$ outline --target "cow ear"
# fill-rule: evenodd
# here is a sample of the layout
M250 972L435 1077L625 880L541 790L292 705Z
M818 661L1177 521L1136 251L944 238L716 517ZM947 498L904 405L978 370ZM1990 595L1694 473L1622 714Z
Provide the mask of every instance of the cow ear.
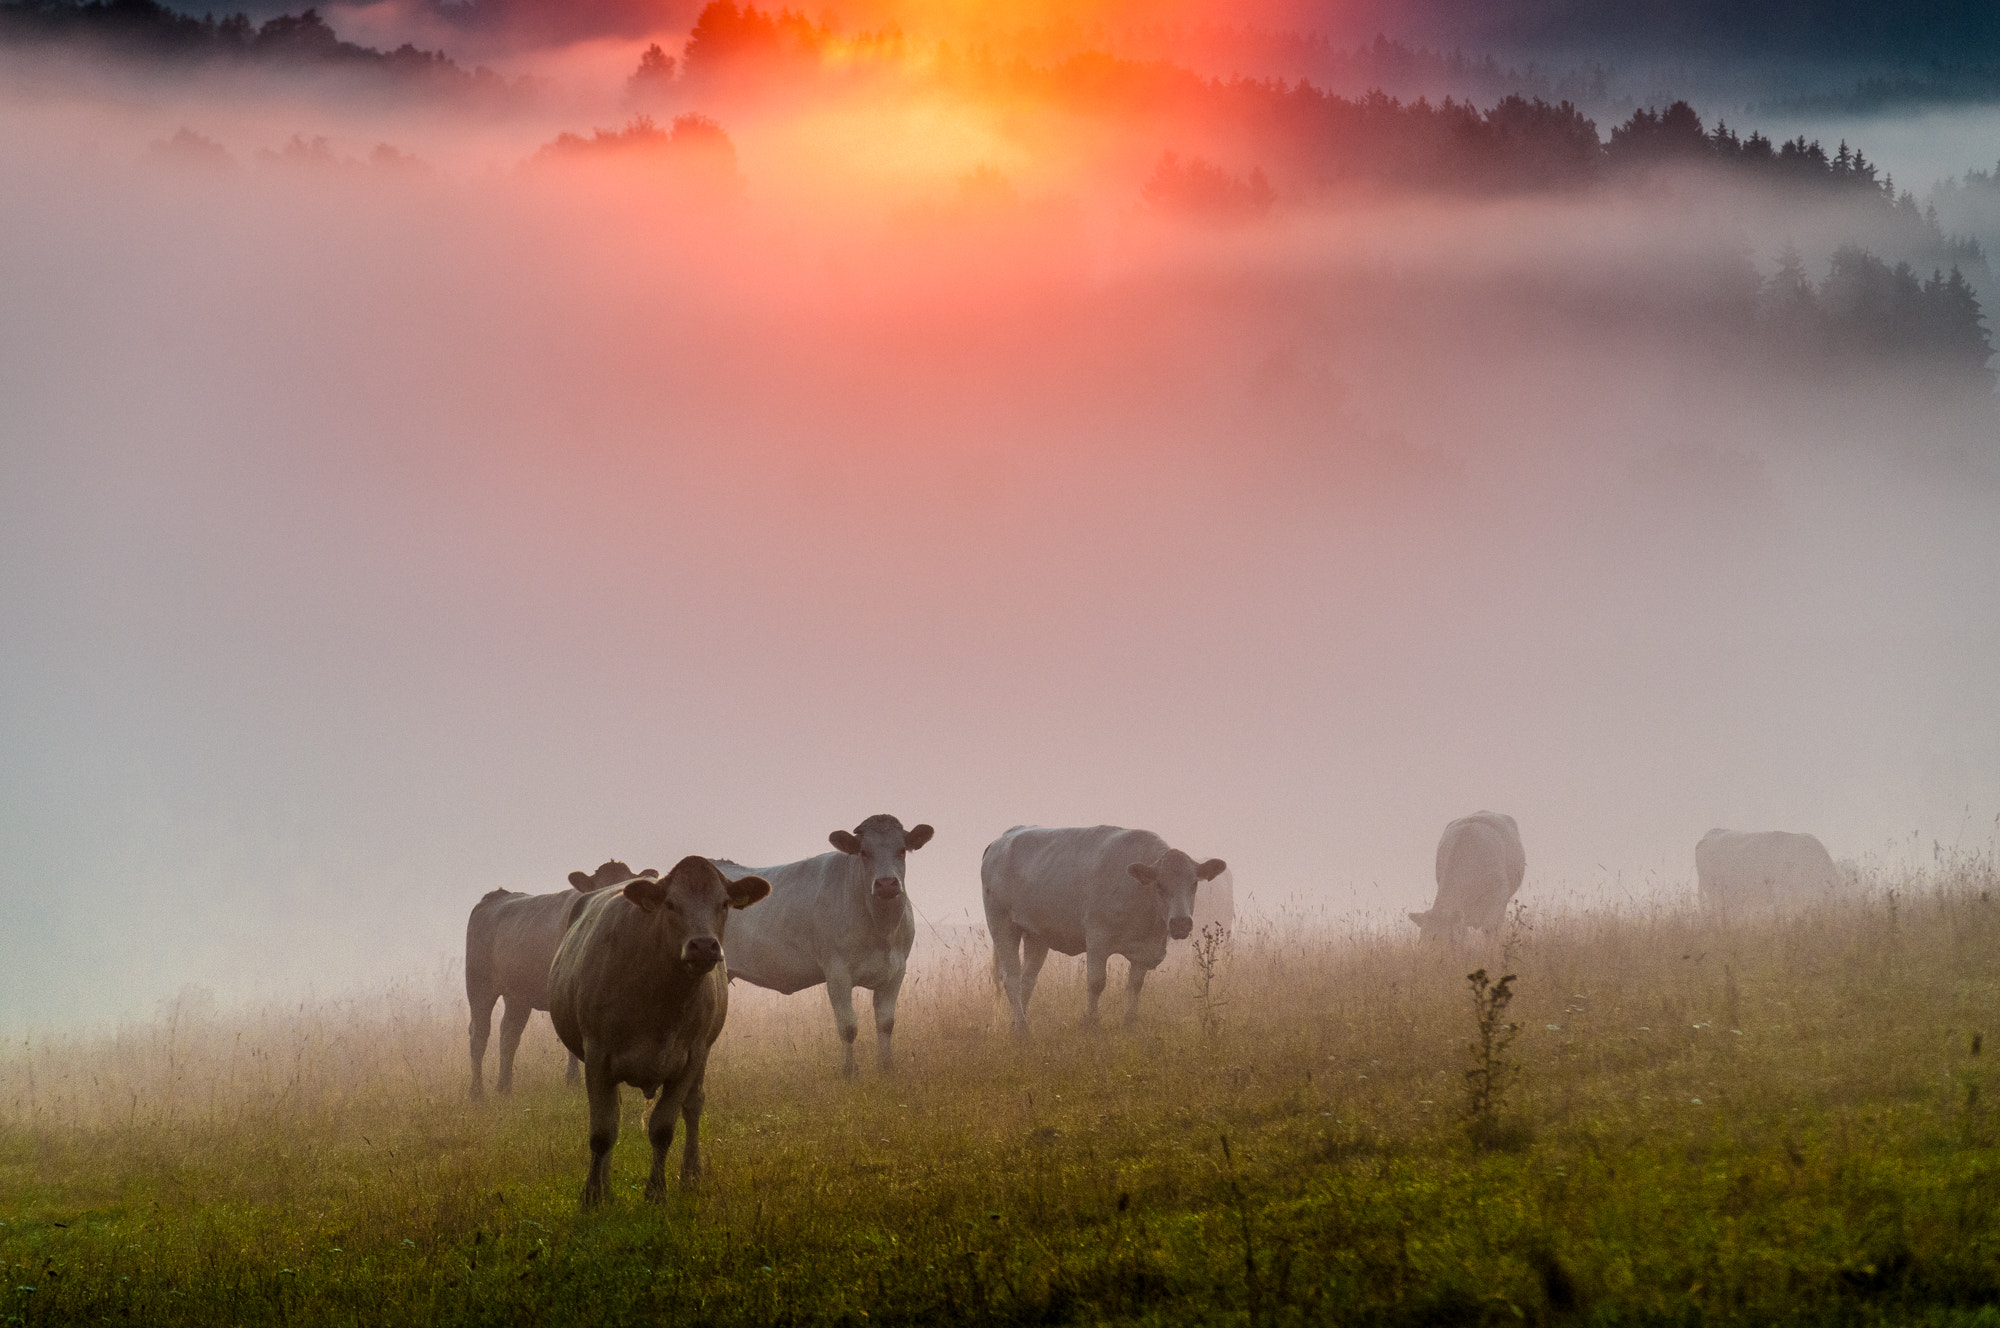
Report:
M568 880L572 887L581 892L590 892L596 884L594 880L581 871L572 871L568 876Z
M858 854L861 850L861 844L857 837L849 831L843 830L836 830L829 835L829 842L836 849L845 854Z
M1430 920L1431 915L1429 911L1423 912L1411 912L1407 914L1409 920L1416 924L1421 928Z
M760 876L751 875L730 881L727 888L729 905L733 910L747 908L768 896L771 889L769 882Z
M1227 865L1225 861L1218 858L1212 858L1198 865L1196 871L1197 877L1203 881L1212 881L1217 878L1227 870Z
M648 913L655 911L664 903L667 892L666 884L656 879L641 877L626 882L621 891L622 895Z
M907 831L905 836L906 848L913 851L921 848L931 840L934 835L934 828L928 824L919 824Z
M1150 885L1157 884L1158 874L1155 868L1149 865L1141 863L1134 863L1127 867L1130 875L1140 882Z

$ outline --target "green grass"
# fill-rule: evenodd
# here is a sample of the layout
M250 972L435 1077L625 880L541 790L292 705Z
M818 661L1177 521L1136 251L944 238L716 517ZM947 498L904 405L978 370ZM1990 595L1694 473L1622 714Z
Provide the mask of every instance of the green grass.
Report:
M823 998L743 992L711 1068L703 1186L653 1207L639 1198L647 1157L639 1097L629 1091L609 1210L579 1216L586 1115L543 1020L531 1031L514 1100L465 1101L462 1007L443 986L229 1017L183 1005L155 1024L13 1045L0 1063L0 1323L295 1324L738 1322L747 1323L1930 1323L2000 1325L2000 1118L1975 1033L2000 1030L2000 890L1989 863L1972 861L1785 924L1725 929L1683 912L1538 918L1502 947L1429 948L1297 916L1238 935L1223 952L1206 1027L1186 957L1154 978L1138 1028L1080 1029L1080 963L1050 966L1028 1044L1011 1038L979 955L933 952L902 998L899 1075L841 1082ZM1516 1078L1488 1147L1475 1147L1464 1120L1473 967L1515 974Z

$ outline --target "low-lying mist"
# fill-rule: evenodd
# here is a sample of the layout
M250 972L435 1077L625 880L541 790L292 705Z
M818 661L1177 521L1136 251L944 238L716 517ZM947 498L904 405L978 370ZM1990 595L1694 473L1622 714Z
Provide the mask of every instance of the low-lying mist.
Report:
M846 100L713 106L734 164L544 146L628 122L621 92L484 111L191 81L70 92L9 83L0 222L0 845L11 922L0 934L0 1024L37 1026L117 1015L195 982L224 994L350 989L435 966L487 889L549 890L608 856L661 868L688 851L782 863L878 810L939 827L911 870L914 902L939 927L978 919L978 852L1014 823L1135 823L1232 864L1241 897L1376 912L1423 906L1442 824L1482 805L1517 816L1530 858L1523 898L1670 899L1690 892L1692 844L1711 825L1813 830L1841 857L1989 844L2000 796L2000 539L1991 398L1906 360L1801 360L1754 310L1718 324L1714 311L1778 273L1787 242L1817 282L1841 243L1873 243L1837 205L1667 171L1627 188L1499 195L1370 188L1280 204L1252 220L1192 219L1146 201L1147 174L1176 143L1036 107Z

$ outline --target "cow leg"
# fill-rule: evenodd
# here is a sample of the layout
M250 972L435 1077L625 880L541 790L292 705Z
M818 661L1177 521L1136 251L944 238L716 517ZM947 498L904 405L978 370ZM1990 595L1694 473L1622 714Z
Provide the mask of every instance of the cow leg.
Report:
M474 1101L484 1097L483 1062L491 1031L492 1008L497 996L481 993L469 997L471 1016L469 1027L469 1049L471 1069L471 1081L470 1096Z
M570 1051L567 1055L565 1079L566 1086L573 1087L579 1082L581 1063L574 1053Z
M613 1080L601 1050L587 1045L584 1077L589 1101L589 1143L591 1158L585 1186L581 1198L581 1207L587 1211L605 1202L608 1191L608 1158L617 1138L619 1126L619 1087Z
M1095 1024L1098 1018L1099 1001L1107 982L1108 953L1093 947L1087 949L1087 996L1086 1023Z
M844 964L835 963L828 966L826 987L843 1047L842 1074L850 1078L858 1074L854 1045L858 1032L858 1022L853 1003L851 977Z
M1137 963L1128 961L1128 1001L1124 1022L1129 1026L1137 1022L1137 1011L1140 994L1149 969Z
M510 995L505 997L495 1089L502 1096L511 1094L514 1063L518 1046L532 1010L529 1004Z
M681 1179L683 1186L697 1182L703 1172L699 1146L700 1119L705 1102L705 1065L706 1053L704 1050L702 1065L696 1072L682 1107L682 1114L686 1127L686 1138L684 1146Z
M995 977L1012 1010L1014 1032L1025 1035L1028 1030L1026 1016L1027 998L1022 986L1021 957L1023 933L1010 919L995 916L989 908L989 930L993 938Z
M665 1164L675 1131L677 1118L684 1118L688 1124L680 1179L684 1185L693 1183L700 1176L699 1139L699 1120L703 1103L702 1079L705 1072L705 1056L703 1052L702 1063L685 1069L679 1079L664 1086L648 1117L648 1133L652 1148L652 1161L644 1196L650 1201L661 1202L666 1196Z
M897 1002L903 978L899 975L886 985L873 993L872 1005L877 1036L877 1064L880 1071L886 1074L893 1069L892 1039Z
M1022 940L1023 957L1020 977L1021 1005L1024 1012L1031 997L1049 952L1047 944L1032 936L1024 933Z

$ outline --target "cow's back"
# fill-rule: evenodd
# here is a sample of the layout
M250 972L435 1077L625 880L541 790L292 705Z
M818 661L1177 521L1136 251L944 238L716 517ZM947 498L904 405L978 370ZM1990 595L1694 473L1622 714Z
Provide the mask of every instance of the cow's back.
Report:
M1482 812L1450 822L1440 840L1436 863L1437 895L1436 910L1457 917L1463 925L1491 932L1504 920L1506 906L1519 888L1525 873L1525 857L1514 818L1503 814Z
M728 971L754 984L788 994L825 981L824 962L828 951L850 941L844 892L855 883L848 880L854 858L836 851L777 867L752 868L727 860L716 860L717 867L732 881L756 874L770 883L770 894L755 906L732 917L727 934Z
M491 892L476 904L468 921L467 970L469 983L478 969L490 991L506 995L510 1002L523 1001L538 1009L549 1008L549 969L566 929L569 914L590 897L571 890L551 894L531 895L501 891Z
M1109 826L1052 828L1021 826L1010 829L989 845L982 859L982 890L991 908L997 905L1018 925L1061 953L1074 954L1084 951L1086 918L1100 905L1136 886L1127 872L1132 863L1155 863L1168 850L1165 841L1152 832Z
M1725 912L1775 912L1826 901L1839 891L1839 876L1829 853L1815 835L1780 831L1743 832L1715 828L1696 844L1697 892L1703 907Z
M583 1057L586 1026L594 1022L593 1013L607 998L607 977L613 967L616 945L615 933L624 911L636 913L638 909L616 891L604 891L583 897L582 906L573 910L570 925L560 938L549 968L549 1012L559 1038L573 1055Z

